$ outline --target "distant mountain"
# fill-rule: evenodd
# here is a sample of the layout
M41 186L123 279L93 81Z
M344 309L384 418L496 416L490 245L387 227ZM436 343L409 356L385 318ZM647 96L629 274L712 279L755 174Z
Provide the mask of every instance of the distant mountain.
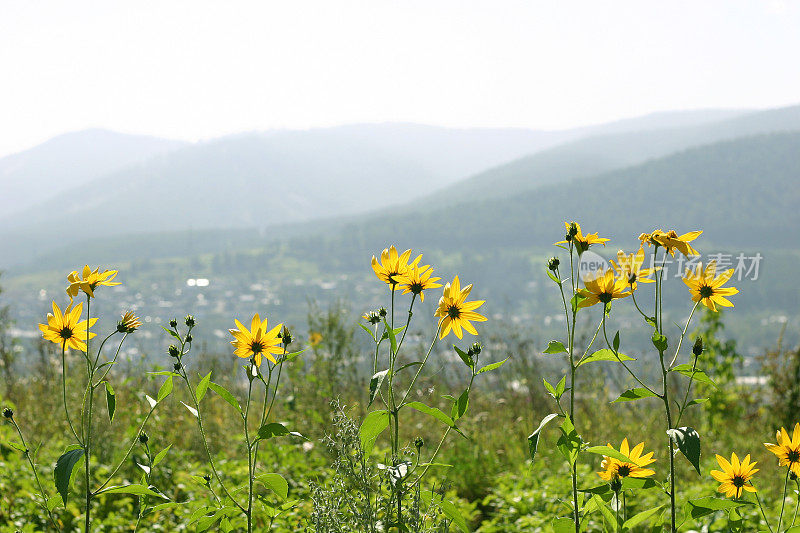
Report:
M589 133L604 130L605 125L557 132L545 132L516 129L453 129L421 125L388 123L355 125L299 131L280 130L238 135L191 145L121 135L97 130L64 136L21 154L2 159L9 177L3 183L21 208L0 214L0 246L1 268L20 263L46 247L106 236L195 229L258 228L361 213L417 199L470 174ZM677 123L702 123L741 112L729 111L696 111L659 114L607 124L610 131L626 131L630 128L656 129ZM132 146L149 146L152 150L123 150L125 139ZM10 184L23 184L16 190Z
M129 165L178 148L188 143L145 136L124 134L98 129L91 129L59 136L28 150L0 158L0 220L54 197L65 191L78 187L96 178Z
M773 132L800 131L800 105L778 109L727 116L723 112L707 115L724 119L699 125L687 120L679 128L680 121L673 116L653 117L654 122L672 127L589 136L509 162L460 181L432 194L426 200L432 203L467 201L472 198L490 198L511 197L549 183L589 176L637 164L694 146L746 136Z

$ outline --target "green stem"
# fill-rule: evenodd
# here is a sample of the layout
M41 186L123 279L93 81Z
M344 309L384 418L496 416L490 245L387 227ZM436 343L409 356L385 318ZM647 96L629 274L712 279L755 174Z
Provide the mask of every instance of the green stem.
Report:
M85 438L84 455L84 469L86 488L86 502L85 525L84 529L85 533L89 533L91 521L91 501L92 497L91 484L91 469L90 465L91 451L92 411L93 405L93 394L94 388L92 387L94 375L93 374L94 368L91 364L90 351L90 341L89 324L91 319L90 308L91 299L87 293L87 317L86 340L87 379L89 391Z
M618 350L614 349L613 344L609 340L607 334L605 325L606 319L606 314L604 308L603 317L601 323L604 339L607 345L611 350L614 354L618 361L628 372L642 387L646 389L655 395L661 397L641 380L627 365L619 356Z
M125 340L129 333L125 333L122 338L115 352L115 354L111 362L106 369L101 377L97 381L94 386L95 387L99 386L101 382L105 379L110 371L112 366L117 360L123 344Z
M774 533L765 512L759 496L757 491L755 492L754 492L757 502L758 505L766 524L767 524L770 533Z
M796 502L795 509L792 521L789 527L793 527L796 521L798 512L798 509L800 509L800 481L796 480L795 481L797 487L796 498Z
M83 446L83 440L78 436L70 417L66 395L66 375L67 369L65 352L66 340L62 344L62 395L66 417L71 431L73 435L81 446Z
M791 470L787 468L787 473L785 477L784 486L782 497L781 507L777 529L775 529L779 532L781 531L782 519L784 512L786 497L787 490L789 477Z
M228 497L240 511L245 512L245 507L240 504L231 494L223 482L215 465L213 460L205 433L199 403L186 373L185 368L181 367L181 374L186 384L193 402L194 407L197 413L198 426L201 437L208 460L215 478L220 485L226 497Z
M24 450L24 454L33 472L39 490L39 494L43 501L42 506L56 530L60 529L59 528L47 504L48 499L38 474L38 472L34 463L27 445L20 428L14 419L12 417L11 422L15 428L20 438Z
M246 517L247 517L247 529L248 533L252 533L252 510L253 488L253 456L249 434L248 421L252 391L252 376L248 374L249 385L244 417L244 426L245 438L248 455L248 491Z
M677 348L668 368L671 369L674 365L678 357L682 342L685 337L689 325L692 319L694 313L698 306L701 301L697 301L694 305L687 320L686 324L682 332L678 342Z
M432 352L432 350L438 340L438 336L441 326L439 326L434 334L433 340L422 362L419 366L408 388L404 394L398 408L399 409L403 407L420 374L428 359Z
M141 423L131 443L123 457L108 476L106 480L91 494L95 496L111 481L127 460L134 448L142 431L150 417L156 408L152 407Z

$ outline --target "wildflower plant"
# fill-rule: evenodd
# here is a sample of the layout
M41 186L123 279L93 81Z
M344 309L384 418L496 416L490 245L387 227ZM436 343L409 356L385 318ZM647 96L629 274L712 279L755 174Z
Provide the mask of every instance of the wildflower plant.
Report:
M681 348L694 313L701 304L715 312L718 306L733 307L728 297L737 293L737 289L724 286L733 274L733 269L717 274L715 263L686 270L683 280L694 303L671 351L663 313L664 267L668 257L680 253L688 257L698 255L691 243L703 232L695 231L679 235L674 231L657 230L639 235L641 246L637 252L628 254L620 250L610 268L587 275L582 281L578 279L580 258L593 244L605 245L608 240L595 233L584 235L578 223L565 223L567 231L565 240L555 243L569 254L569 272L562 278L561 260L555 256L548 263L548 275L560 291L566 326L566 342L552 340L544 352L548 354L566 353L569 366L567 374L555 387L545 380L545 388L556 401L558 411L547 416L529 437L530 457L534 460L542 428L553 419L561 419L559 449L570 464L572 480L571 518L576 533L580 532L583 518L591 512L599 511L608 517L612 514L605 499L599 497L602 490L587 491L585 498L578 486L576 465L584 451L604 455L606 467L611 468L615 461L628 461L624 453L609 446L591 446L580 434L574 406L576 372L585 364L603 361L619 363L637 386L624 391L615 402L656 398L663 403L669 462L668 475L661 487L669 497L669 516L663 518L670 531L676 531L679 524L675 482L675 454L679 450L700 474L700 436L694 428L679 425L687 408L705 401L700 399L689 400L692 384L697 382L714 387L713 380L697 366L703 350L701 338L696 340L686 363L681 362ZM635 360L621 352L620 332L609 335L608 321L613 307L631 303L651 333L651 340L656 352L661 379L659 385L649 384L628 363ZM601 313L595 332L583 353L576 353L575 332L579 314L601 303ZM662 506L647 510L616 526L626 530L636 523L659 517ZM651 312L643 311L649 305L642 301L641 291L652 286ZM653 268L645 268L645 246L653 248ZM675 398L671 395L675 384L682 388L684 393ZM619 493L612 476L611 483L615 496ZM568 402L565 406L562 399L568 391ZM605 346L594 347L597 340ZM689 380L673 383L677 378Z
M247 361L243 368L247 381L247 395L243 405L223 386L212 381L212 372L199 376L194 386L187 370L186 358L191 350L196 319L190 315L184 318L185 330L181 333L176 319L171 320L168 328L163 328L177 343L168 347L168 355L174 359L173 370L162 373L179 379L185 384L191 399L191 405L181 402L196 420L209 468L219 490L215 492L211 475L195 476L196 480L210 492L211 502L195 509L192 515L195 526L203 531L218 523L222 531L243 530L252 532L259 514L265 518L268 529L272 528L274 521L284 513L294 507L296 501L289 500L288 482L280 473L258 472L259 448L262 441L288 436L305 439L300 433L288 429L281 423L273 420L273 408L280 384L284 365L299 356L304 350L290 353L286 350L293 341L291 333L282 323L270 327L267 319L254 314L248 327L238 320L234 321L236 327L229 330L233 338L234 355ZM241 420L244 447L247 452L248 475L245 487L232 488L230 479L224 477L212 452L204 422L201 404L208 390L213 391L235 410ZM277 497L277 502L268 498L256 489L256 484L261 486ZM260 403L256 398L258 384L264 388Z
M118 322L116 328L108 334L93 352L91 341L97 336L91 329L99 319L91 315L91 304L99 287L118 285L114 280L118 271L92 269L87 265L80 274L76 271L69 274L66 292L70 299L69 305L63 309L54 301L45 323L39 325L43 338L61 347L61 388L65 418L74 441L57 460L54 473L54 481L58 496L48 497L42 484L18 426L13 420L34 473L48 516L58 530L58 519L53 511L60 505L66 506L72 477L79 462L83 460L84 512L84 531L90 531L92 518L92 502L104 494L129 494L164 503L168 498L145 478L141 484L110 485L131 454L143 429L156 408L172 391L172 382L169 378L161 385L156 400L145 394L149 409L120 461L108 474L98 475L92 472L93 430L95 401L100 389L104 390L109 421L113 423L117 408L117 401L110 375L127 337L138 329L142 322L130 311L126 312ZM67 393L68 375L67 350L77 351L83 356L85 368L83 393L77 416ZM105 358L103 347L116 336L121 336L111 359ZM82 302L75 304L82 292L85 296L85 309ZM139 521L149 511L146 507L140 514Z
M358 428L360 444L359 456L364 463L358 470L367 498L367 515L374 517L361 523L362 531L422 531L426 520L431 520L435 509L441 511L449 521L463 531L467 530L466 522L454 505L445 499L441 491L423 488L423 481L433 467L448 467L435 462L452 431L467 437L457 423L467 412L471 390L476 377L501 366L506 360L479 367L481 345L476 343L467 348L452 347L469 373L465 389L457 396L444 396L450 412L410 398L430 359L436 344L452 333L460 340L465 334L478 335L473 322L486 321L485 317L477 311L485 302L480 300L469 300L473 285L462 286L458 275L444 286L434 314L437 321L427 350L421 360L406 361L402 356L417 299L424 301L426 291L441 287L440 278L433 276L433 267L421 264L421 254L411 260L411 249L400 253L392 245L372 260L372 269L388 290L388 307L366 313L360 325L374 343L372 362L373 374L369 383L368 408L376 404L382 408L369 411ZM441 436L435 446L429 446L403 429L404 415L410 410L416 410L444 427ZM388 430L390 448L384 462L372 467L371 456L379 437ZM411 296L403 314L404 324L397 326L398 296ZM377 506L377 501L387 502L386 506ZM320 493L317 498L319 506L323 500Z

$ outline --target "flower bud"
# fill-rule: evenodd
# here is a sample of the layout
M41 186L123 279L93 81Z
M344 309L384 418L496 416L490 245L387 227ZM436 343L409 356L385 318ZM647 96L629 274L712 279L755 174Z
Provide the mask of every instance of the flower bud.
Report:
M184 320L187 327L194 327L196 322L195 323L195 318L191 315L187 315Z
M622 487L622 485L621 481L619 477L615 476L610 483L611 490L618 495Z
M557 270L560 264L560 261L558 257L553 257L548 260L548 261L547 265L548 269L554 272Z
M7 407L3 409L3 416L7 419L12 419L13 417L13 410Z
M416 448L418 453L424 445L424 441L423 438L418 436L419 437L416 437L414 441L414 445Z
M578 231L578 228L576 223L575 222L571 222L571 223L568 230L567 235L571 238L577 235Z
M482 345L478 342L474 342L471 346L467 352L471 355L478 355L480 354L482 350Z
M182 366L180 362L175 362L173 366L174 370L177 372L181 370Z
M703 342L701 337L697 337L693 346L692 351L695 356L700 356L703 352Z
M168 349L168 353L170 357L178 358L180 354L180 350L174 345L170 345Z
M635 272L631 272L628 276L628 283L632 285L632 284L636 283L637 279L637 275Z
M117 331L121 333L132 333L138 329L142 325L139 317L135 316L132 311L127 311L117 323Z
M211 479L211 475L209 474L204 474L203 477L204 480L207 484L210 483Z
M138 438L140 443L143 444L143 445L148 443L149 439L148 435L144 432L140 433Z
M383 307L381 307L378 312L380 317L384 318L385 317L387 316L387 310Z
M283 344L287 346L293 342L293 338L288 328L284 327L281 337Z
M176 328L177 326L177 320L174 318L169 321L169 326L172 328Z
M192 335L188 334L187 334L185 338L185 342L187 343L191 343L193 340L193 339Z

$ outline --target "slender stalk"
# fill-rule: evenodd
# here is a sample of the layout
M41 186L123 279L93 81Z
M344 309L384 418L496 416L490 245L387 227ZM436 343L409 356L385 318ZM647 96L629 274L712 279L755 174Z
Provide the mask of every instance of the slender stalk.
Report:
M757 491L755 492L754 492L759 508L770 532L771 533L775 533L772 528L767 517ZM777 533L779 533L779 530L777 530Z
M793 527L797 518L798 510L800 507L800 482L796 478L795 482L797 487L796 496L796 503L792 521L789 527Z
M100 491L107 486L121 468L122 466L127 460L138 441L138 437L155 409L155 407L152 407L141 423L129 447L123 457L108 476L106 480L92 493L92 496L96 496Z
M202 416L197 398L185 370L182 366L181 371L181 376L184 380L186 384L193 402L194 407L197 413L198 426L208 460L215 478L220 485L226 497L228 497L240 511L245 512L245 507L238 502L232 495L224 484L214 463L210 450L206 436L202 420Z
M782 520L784 512L789 476L791 470L787 468L787 473L785 477L783 493L782 494L781 509L780 511L778 525L776 529L779 533L781 530Z
M616 532L619 532L620 528L619 511L620 504L619 506L619 493L618 491L615 495L615 529Z
M247 529L248 533L252 533L252 510L253 488L253 456L249 434L248 421L251 400L253 379L251 375L248 375L249 385L244 417L244 426L245 438L248 455L248 494L247 509L245 513L247 518Z
M91 298L87 293L87 317L86 340L87 378L89 390L88 405L85 436L84 455L86 494L86 503L85 524L84 529L85 533L89 533L91 520L91 504L92 494L90 481L91 479L91 468L90 464L91 452L92 406L93 408L93 367L90 361L90 335L88 326L91 319L90 308Z
M121 347L129 333L125 333L122 338L117 348L114 356L111 362L106 369L101 377L97 381L94 386L97 387L107 376L111 369L111 368L116 361L121 350Z
M569 410L571 423L575 426L574 411L575 387L575 379L577 367L574 358L574 340L576 325L577 308L573 306L571 310L571 322L567 317L567 322L569 331L568 352L570 367L570 408ZM571 476L575 529L576 533L580 533L580 511L578 503L577 472L577 459L571 466ZM572 298L574 298L577 292L577 282L574 261L574 246L571 239L569 243L570 261L570 274L572 290ZM565 303L565 313L567 313L566 302Z
M662 397L654 391L637 376L635 374L619 356L619 354L616 349L613 348L613 344L609 341L606 330L605 324L606 320L605 319L606 315L604 310L602 321L601 322L604 338L608 347L612 350L618 361L628 372L641 386L657 396Z
M400 403L399 409L406 404L405 403L419 376L428 359L432 352L432 350L438 340L438 336L441 326L438 326L433 338L432 342L422 362L419 366L408 388L404 394Z
M24 454L33 472L39 490L39 494L43 501L42 506L56 530L60 529L55 520L50 509L47 507L47 496L39 477L37 469L34 463L27 445L20 428L15 420L12 417L10 420L17 432L20 438L24 450Z
M67 369L65 352L66 340L62 342L62 395L65 412L69 427L73 435L80 445L83 446L83 440L78 435L75 429L70 416L66 396L66 375Z

